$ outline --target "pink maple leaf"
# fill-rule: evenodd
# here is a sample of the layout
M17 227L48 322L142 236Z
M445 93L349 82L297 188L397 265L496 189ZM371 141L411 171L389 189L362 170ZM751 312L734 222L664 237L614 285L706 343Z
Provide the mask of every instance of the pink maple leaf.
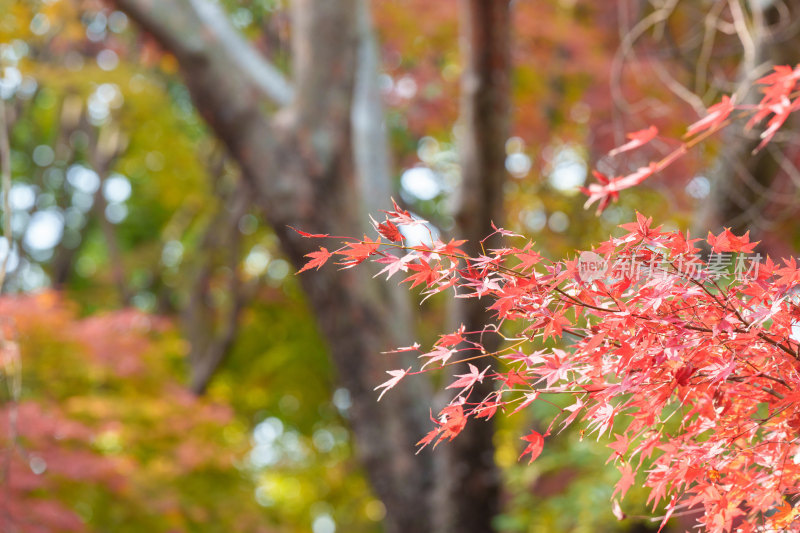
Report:
M630 141L610 151L608 155L612 157L622 153L635 149L648 143L656 137L658 133L656 126L650 126L649 128L633 132L627 135L628 140Z
M390 370L386 372L393 377L392 378L374 388L374 390L385 389L379 394L378 402L386 392L390 389L397 385L398 382L410 372L411 368L410 366L407 370Z

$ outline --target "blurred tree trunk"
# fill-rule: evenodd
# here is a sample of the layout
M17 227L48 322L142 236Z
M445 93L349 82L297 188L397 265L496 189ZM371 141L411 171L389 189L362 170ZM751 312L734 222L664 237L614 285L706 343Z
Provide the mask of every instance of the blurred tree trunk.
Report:
M220 159L212 170L214 174L214 193L220 200L219 210L208 224L196 257L197 265L191 279L189 300L182 310L183 334L190 343L189 359L189 387L196 395L204 394L213 376L231 350L239 330L239 323L243 309L253 298L257 285L257 280L243 281L240 269L242 238L239 222L249 208L250 192L246 183L240 179L231 185L222 180L224 160ZM215 302L212 292L213 269L220 264L225 265L227 272L224 291L227 299L224 303Z
M710 176L711 188L709 197L696 214L691 234L702 237L709 231L717 233L724 227L731 227L737 235L750 230L752 240L757 240L775 222L796 212L796 195L786 193L795 189L800 181L800 173L796 167L797 157L791 160L775 141L760 153L752 154L760 141L758 127L748 132L742 120L736 126L727 128L723 134L723 149ZM739 103L756 104L763 95L755 88L751 88L756 78L767 73L770 67L777 65L794 65L800 62L800 30L797 23L800 12L800 0L789 0L781 3L765 2L748 2L750 9L750 52L746 54L740 68L740 86L747 96L739 94ZM794 182L794 186L786 187L786 180L779 179L782 172ZM790 117L790 121L796 122L796 117Z
M390 193L389 166L377 82L378 59L366 0L294 0L292 4L292 84L234 31L219 6L204 0L115 0L115 4L175 55L196 107L236 160L289 259L298 269L319 243L299 236L289 226L317 233L358 236L365 230L366 213L383 207ZM351 420L359 454L374 489L387 508L386 531L392 533L451 531L485 533L497 508L498 480L493 460L492 425L473 424L463 440L447 452L446 466L433 470L434 453L415 455L415 442L429 430L428 408L432 399L422 380L408 380L378 403L373 388L386 379L385 370L410 365L408 361L381 356L380 351L412 342L410 305L405 291L374 278L367 267L340 271L330 268L299 278L321 330L328 341L341 384L349 390L352 399ZM490 218L499 218L503 160L502 147L507 135L507 100L508 74L508 0L484 2L476 0L464 4L469 68L464 84L465 194L461 203L461 227L471 239L488 232ZM472 304L460 310L463 322L480 328L486 320ZM433 502L434 485L443 480L442 499Z
M504 221L503 191L507 174L505 167L505 145L510 129L510 0L460 0L461 44L463 64L458 140L462 179L455 206L456 236L468 240L465 250L474 257L483 254L481 241L493 232L492 221L499 227ZM436 532L452 533L470 530L491 531L491 521L499 512L500 475L494 459L494 420L472 420L455 440L437 451L438 468L442 470L436 496L439 511ZM480 333L491 320L483 299L453 299L450 320L453 330L462 324L475 340L481 341L487 352L497 351L500 338L491 332ZM471 401L480 401L494 389L492 380L487 379L475 387ZM483 242L485 250L500 248L500 235L495 235ZM451 374L469 373L465 362L450 369ZM465 508L457 502L466 495L477 504Z

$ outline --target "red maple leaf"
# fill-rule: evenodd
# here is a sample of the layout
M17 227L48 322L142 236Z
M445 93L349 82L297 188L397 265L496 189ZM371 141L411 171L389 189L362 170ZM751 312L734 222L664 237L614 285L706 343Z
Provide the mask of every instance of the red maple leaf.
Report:
M693 375L697 369L690 363L683 366L676 371L674 375L676 381L679 385L684 386L688 385L690 379Z
M512 414L513 414L521 410L530 405L539 397L540 393L539 391L534 391L529 393L525 393L523 396L524 399L519 406L516 407Z
M345 247L335 252L336 254L344 256L345 260L339 263L344 268L350 268L361 263L369 257L377 252L381 244L380 239L373 241L364 235L363 240L358 242L351 242L346 244Z
M419 263L408 264L408 269L417 272L402 280L403 283L408 281L412 282L411 287L412 288L424 283L428 287L432 285L439 277L438 272L431 267L429 263L421 259Z
M488 399L493 396L491 394L487 399L473 409L473 413L477 413L474 418L485 418L488 420L492 418L496 413L498 409L502 404L501 402Z
M792 257L784 260L785 267L777 269L775 269L775 274L780 277L775 282L776 285L781 286L792 286L799 282L800 282L800 271L797 267L797 263L796 258Z
M525 376L517 371L513 370L506 373L497 373L495 378L503 382L503 386L507 386L509 389L513 389L514 385L517 384L525 386L529 385L529 383Z
M406 370L390 370L386 372L393 377L392 378L374 388L373 390L385 389L379 394L378 402L386 392L398 384L400 380L404 377L410 372L411 368L410 367Z
M656 126L650 126L649 128L630 133L626 136L630 141L610 151L608 155L612 157L622 153L635 149L648 143L656 137L658 133Z
M381 352L385 354L394 353L399 353L419 350L420 346L420 344L416 342L415 343L409 346L399 347L393 350L392 350L385 352Z
M767 144L768 144L780 128L788 118L790 114L797 110L800 106L800 100L791 101L788 97L784 96L777 102L766 107L773 115L767 125L767 129L760 134L762 140L759 144L753 151L754 154L758 152Z
M708 108L706 116L689 126L684 137L688 137L705 130L714 129L718 128L728 117L735 108L735 97L733 98L723 95L721 101Z
M563 327L571 325L570 320L564 316L564 311L555 313L553 316L545 318L545 324L543 333L543 337L545 340L550 337L557 338L562 337Z
M585 405L582 399L578 398L575 403L571 405L564 408L564 411L572 413L561 423L561 431L562 431L572 424L577 417L582 411Z
M441 427L436 427L426 434L427 435L415 444L420 447L417 453L429 444L439 435L441 431Z
M398 227L394 223L388 220L381 224L377 224L376 228L379 233L383 236L388 239L392 242L401 242L404 238Z
M749 231L739 238L731 232L729 228L725 228L725 230L716 236L709 232L707 239L708 244L712 247L712 252L716 253L725 252L738 252L751 253L754 249L758 242L751 243L749 239Z
M417 453L423 448L435 440L434 448L440 442L445 439L452 440L462 431L465 426L467 421L462 404L450 404L441 410L438 421L431 416L431 420L438 426L423 437L417 444L420 448Z
M327 262L327 261L333 254L328 251L325 247L320 247L320 251L308 253L304 256L313 258L307 262L296 274L301 273L312 268L316 268L316 271Z
M692 255L700 251L699 249L694 246L694 243L703 240L699 238L691 239L687 231L686 235L680 232L676 232L670 239L669 246L670 250L675 254L687 254Z
M462 431L466 424L467 419L464 413L463 406L460 404L446 406L441 412L440 419L442 426L442 432L440 440L447 438L447 439L451 440L457 436Z
M594 171L593 174L600 182L599 184L590 184L588 188L580 188L580 190L589 196L583 207L588 208L595 202L599 200L598 213L602 212L608 204L611 198L617 200L619 191L632 187L641 183L647 179L663 166L656 163L651 163L647 166L641 167L632 173L625 176L614 177L610 179L601 173Z
M467 242L464 240L459 240L451 239L447 244L437 241L434 245L433 251L447 256L464 257L464 253L459 247Z
M465 389L471 387L476 382L482 382L485 374L490 367L488 367L482 371L479 372L478 368L469 362L468 366L470 371L468 374L456 375L456 377L460 378L447 387L447 389L456 388L463 388Z
M531 269L543 259L540 254L531 250L533 243L529 241L524 248L513 255L520 260L520 264L515 267L516 270L520 272L524 272Z
M446 335L442 335L437 343L438 345L447 347L451 346L455 346L461 343L464 339L463 335L465 331L465 327L462 323L457 331Z
M614 491L612 495L612 499L619 491L620 495L622 499L633 484L635 480L635 474L629 463L626 462L621 465L619 469L622 475L620 480L617 483Z
M792 67L789 65L777 65L773 67L773 72L757 80L756 83L769 86L781 86L786 90L791 91L797 81L800 80L800 66L796 67ZM765 88L763 92L767 92Z
M773 68L773 72L768 75L761 78L756 82L765 86L762 90L764 96L757 106L757 111L748 122L747 127L749 128L758 123L771 114L776 112L773 106L789 98L793 91L800 76L800 66L794 68L787 65L778 65Z
M615 434L616 441L608 446L614 450L616 455L623 458L629 447L629 436L625 434ZM613 454L609 460L615 456Z
M661 226L651 229L652 217L646 217L637 211L636 216L636 222L619 225L620 227L638 235L642 238L647 239L660 235Z
M422 369L436 362L440 362L443 366L455 353L454 349L441 346L436 346L432 351L418 356L421 358L430 358L422 365Z
M399 207L395 200L392 198L393 207L393 211L382 211L387 214L387 220L393 222L394 224L407 225L415 225L424 223L424 221L413 217L410 212Z
M414 257L410 255L404 255L400 257L392 254L386 254L386 256L377 259L375 262L387 265L373 277L379 276L386 272L387 276L387 280L399 271L407 272L408 268L408 262L414 259Z
M528 435L521 438L521 439L529 443L518 458L520 459L527 454L530 454L529 465L542 453L544 443L544 439L541 434L534 430Z
M326 238L330 236L329 234L312 234L298 229L291 226L288 227L292 229L292 230L299 234L303 237L308 238Z
M492 220L491 226L494 231L490 236L497 233L503 236L514 237L522 237L524 236L496 226ZM482 240L487 240L489 236L488 236Z

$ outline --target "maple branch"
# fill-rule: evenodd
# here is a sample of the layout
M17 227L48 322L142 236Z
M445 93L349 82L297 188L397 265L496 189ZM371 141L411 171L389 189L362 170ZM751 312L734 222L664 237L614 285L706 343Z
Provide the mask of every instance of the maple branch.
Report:
M713 5L704 18L704 24L703 39L695 69L695 83L694 92L698 94L705 92L706 81L712 54L714 42L716 35L716 26L721 16L721 12L724 7L724 2L718 2ZM703 110L696 110L699 112Z
M734 382L741 382L752 386L781 400L785 399L785 396L771 388L764 386L753 384L747 380L753 376L732 376L727 378L727 381Z
M77 150L69 141L70 136L77 131L86 131L89 125L81 122L81 109L83 105L81 97L76 95L66 95L61 102L57 132L52 147L54 151L54 161L64 162L65 167L75 163ZM67 247L62 239L55 249L52 264L52 284L54 289L60 289L65 286L73 273L74 262L80 247ZM86 243L86 233L90 231L91 225L86 223L79 231L80 243ZM44 180L44 171L37 179ZM87 131L87 135L91 138L91 136Z
M720 301L717 295L708 290L704 283L701 283L693 278L689 278L692 282L700 288L720 306L725 310L732 312L736 317L746 328L742 330L737 329L736 331L744 333L748 331L752 326L743 316L738 309ZM761 331L757 335L763 340L775 347L780 349L795 359L800 361L800 353L781 343L771 338L765 332Z
M575 305L595 310L599 312L616 313L620 313L623 311L619 309L610 309L597 306L587 303L565 292L564 290L557 286L553 288L557 292L562 295Z

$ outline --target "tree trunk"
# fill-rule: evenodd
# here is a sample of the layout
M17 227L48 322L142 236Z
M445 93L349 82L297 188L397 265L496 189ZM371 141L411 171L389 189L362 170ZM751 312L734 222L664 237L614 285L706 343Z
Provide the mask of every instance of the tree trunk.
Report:
M503 192L507 174L505 168L505 143L509 136L510 114L510 2L506 0L460 0L462 60L464 64L461 86L461 106L458 138L462 177L456 205L456 232L459 238L469 239L465 251L474 256L482 254L481 241L493 232L492 222L499 226L504 221ZM499 496L500 477L494 456L494 425L492 420L472 420L455 440L437 451L440 484L437 488L437 532L492 531L492 519L500 512ZM467 332L482 332L490 319L485 299L456 299L452 304L450 321L454 330L463 324ZM480 340L487 352L497 351L500 338L488 331L484 334L472 333L473 340ZM480 401L493 390L492 380L487 379L475 387L471 401ZM486 250L500 247L499 235L495 235L482 243ZM466 364L448 368L451 374L467 373Z
M364 150L358 143L375 143L381 151L385 146L376 77L377 57L365 0L295 0L292 4L292 86L233 30L218 6L203 0L116 0L116 4L176 57L196 107L236 159L290 261L299 268L319 243L299 237L289 226L338 235L360 235L365 228L366 213L387 200L389 189L387 156ZM327 338L341 384L349 390L353 403L351 421L358 451L375 491L387 508L385 531L406 533L456 530L454 525L440 530L433 525L433 515L446 516L436 523L460 524L458 531L484 533L497 506L497 478L492 461L491 426L486 426L456 452L458 468L468 465L467 487L448 486L446 514L439 514L431 501L434 483L433 454L415 455L415 442L429 430L428 408L432 401L421 380L407 380L378 403L373 388L386 379L385 370L409 366L411 362L379 355L381 351L411 342L408 296L380 280L374 280L368 268L340 271L330 268L299 278L323 335ZM482 190L474 198L493 198L500 190ZM483 211L473 211L482 221L489 220ZM449 480L460 479L449 472L439 472ZM279 109L270 114L268 102ZM476 481L486 469L485 481ZM487 224L473 230L483 232ZM471 454L483 459L475 463Z

